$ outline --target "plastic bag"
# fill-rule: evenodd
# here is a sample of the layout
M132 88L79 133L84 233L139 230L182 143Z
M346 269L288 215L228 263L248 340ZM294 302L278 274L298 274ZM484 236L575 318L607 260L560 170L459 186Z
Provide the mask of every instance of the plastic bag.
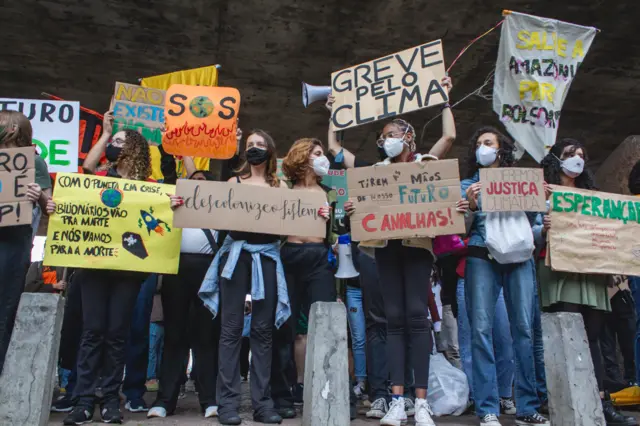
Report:
M519 211L517 212L490 212L486 214L485 228L486 230L486 244L489 252L499 264L508 264L525 262L531 258L535 247L534 245L533 234L528 218L524 212Z
M452 366L446 359L442 353L431 355L427 399L435 416L441 416L450 415L459 416L466 410L468 405L469 389L467 378L464 372Z

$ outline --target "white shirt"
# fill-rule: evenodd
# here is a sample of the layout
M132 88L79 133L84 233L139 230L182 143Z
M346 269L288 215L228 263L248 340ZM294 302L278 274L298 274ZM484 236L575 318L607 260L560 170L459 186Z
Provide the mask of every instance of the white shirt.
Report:
M181 249L181 253L198 254L213 254L213 250L206 235L201 229L195 228L184 228L182 232ZM211 229L211 231L215 240L217 237L217 231Z

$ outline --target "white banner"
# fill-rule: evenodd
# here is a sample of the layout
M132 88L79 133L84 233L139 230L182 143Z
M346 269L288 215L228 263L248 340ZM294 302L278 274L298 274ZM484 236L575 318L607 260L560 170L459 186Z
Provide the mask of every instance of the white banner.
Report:
M506 18L502 28L495 77L493 96L493 109L514 139L525 148L536 161L540 162L555 142L560 120L562 106L570 86L593 41L597 30L592 27L586 27L546 18L512 12Z
M50 173L65 172L78 172L78 151L80 103L75 101L33 100L0 98L0 110L7 110L20 111L30 120L33 130L33 142L41 156L45 159Z

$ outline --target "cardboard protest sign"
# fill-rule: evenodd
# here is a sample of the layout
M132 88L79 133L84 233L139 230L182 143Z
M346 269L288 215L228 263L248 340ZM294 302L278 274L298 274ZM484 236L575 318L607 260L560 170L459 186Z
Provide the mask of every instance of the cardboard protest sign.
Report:
M445 72L441 41L437 40L333 73L331 77L332 93L336 99L332 111L331 125L334 130L341 130L392 117L447 102L448 98L447 91L440 84Z
M116 82L114 95L111 107L114 115L113 134L125 129L131 129L139 132L152 144L161 144L162 140L162 129L165 124L164 109L166 92L162 90L144 87L118 82Z
M7 110L20 111L30 120L33 130L33 142L41 156L48 164L49 173L66 172L76 172L78 168L78 151L80 107L79 102L65 101L16 99L0 98L0 110Z
M480 168L480 182L482 183L481 196L482 212L513 211L546 212L546 198L544 188L544 174L543 169L537 168Z
M317 212L326 202L326 196L323 192L295 190L286 188L271 188L239 183L186 180L179 180L176 187L176 194L184 198L185 204L175 211L173 225L177 227L206 228L307 237L324 237L326 233L326 222Z
M631 275L640 275L640 242L637 237L640 233L640 198L553 185L553 193L550 199L551 228L548 235L549 241L551 266L554 270L571 272Z
M53 198L56 203L56 212L50 216L46 243L44 265L176 274L178 269L182 230L172 227L173 214L167 195L174 192L175 186L138 181L100 177L92 175L75 175L63 173L57 175Z
M335 219L341 222L345 215L344 204L348 199L347 176L347 171L343 169L330 169L327 175L323 177L322 184L328 186L337 192L337 203L334 214Z
M31 225L32 220L33 202L26 200L27 185L35 181L35 167L34 163L35 151L33 147L0 149L0 227L19 225Z
M361 241L379 239L395 239L415 237L431 237L465 232L464 216L456 211L456 202L461 199L460 184L457 159L416 163L406 163L350 169L347 176L349 198L356 207L356 212L351 218L352 240Z
M561 114L561 109L572 82L591 45L597 30L592 27L585 27L551 19L512 12L504 18L496 66L493 94L493 110L498 115L508 131L531 155L536 161L540 162L550 147L555 143Z
M202 87L177 84L171 86L167 92L165 108L166 132L163 137L163 147L168 154L204 157L219 159L230 159L236 154L237 148L236 132L238 115L240 106L240 94L237 89L224 87Z

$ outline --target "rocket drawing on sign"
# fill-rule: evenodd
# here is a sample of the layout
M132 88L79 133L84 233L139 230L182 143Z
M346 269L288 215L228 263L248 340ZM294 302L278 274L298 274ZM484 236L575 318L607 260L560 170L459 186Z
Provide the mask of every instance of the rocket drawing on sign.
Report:
M141 218L138 222L138 225L141 229L143 226L143 221L147 229L149 236L152 230L153 231L163 236L164 232L163 226L165 227L166 231L171 232L171 230L167 223L161 220L156 218L152 215L154 212L153 207L149 207L149 212L140 209Z

